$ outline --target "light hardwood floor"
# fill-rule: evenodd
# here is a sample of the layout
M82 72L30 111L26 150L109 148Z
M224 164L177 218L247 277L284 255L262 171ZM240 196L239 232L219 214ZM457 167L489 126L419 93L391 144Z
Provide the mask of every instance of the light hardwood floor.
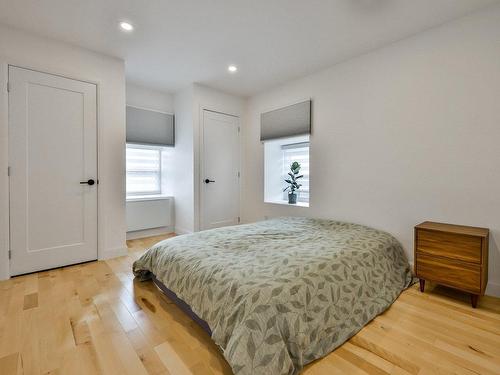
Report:
M136 282L132 276L131 265L144 249L163 237L129 241L129 255L106 261L88 263L14 278L0 283L0 374L147 374L196 375L231 374L230 368L207 334L156 289L151 282ZM423 295L413 286L402 294L390 309L369 324L355 336L328 356L307 366L303 373L307 375L348 374L500 374L500 300L488 297L481 298L477 309L471 309L467 296L442 288L430 288Z

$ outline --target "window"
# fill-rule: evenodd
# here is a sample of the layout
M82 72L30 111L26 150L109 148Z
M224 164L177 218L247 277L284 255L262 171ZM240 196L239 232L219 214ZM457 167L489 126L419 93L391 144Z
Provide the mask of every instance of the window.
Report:
M299 174L304 176L297 182L302 185L297 192L297 200L300 202L309 202L309 142L300 142L302 143L297 143L282 145L281 147L283 155L283 172L282 176L283 180L288 177L288 173L290 169L291 164L296 161L301 165L300 173ZM283 192L283 199L288 201L288 192Z
M127 144L126 153L126 191L127 197L141 196L162 195L162 148L153 146L143 146Z
M264 200L269 203L288 204L288 191L284 192L283 190L287 185L284 178L288 178L288 174L291 164L296 161L301 164L300 174L304 176L298 182L302 185L299 190L296 190L297 196L297 206L303 206L308 207L309 203L310 193L309 158L309 135L305 135L273 140L264 141L264 162L265 166L264 181Z

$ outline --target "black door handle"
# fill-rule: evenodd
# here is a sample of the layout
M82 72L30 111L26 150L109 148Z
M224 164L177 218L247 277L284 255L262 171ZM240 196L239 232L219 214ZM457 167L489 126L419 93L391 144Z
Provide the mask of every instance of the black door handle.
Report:
M215 182L215 180L209 180L208 178L203 181L207 184L211 182Z
M80 184L87 184L91 186L95 184L95 181L92 179L87 180L89 181L81 181Z

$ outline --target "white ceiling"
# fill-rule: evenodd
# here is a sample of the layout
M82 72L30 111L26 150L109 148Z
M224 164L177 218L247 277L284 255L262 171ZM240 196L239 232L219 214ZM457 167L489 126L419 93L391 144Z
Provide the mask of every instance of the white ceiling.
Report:
M296 78L469 13L499 0L141 0L0 0L0 22L124 59L128 81L149 87L172 92L194 81L235 94L248 96L291 79ZM129 20L135 27L135 32L128 34L121 32L117 25L120 20ZM226 69L231 62L240 67L237 74L229 74Z

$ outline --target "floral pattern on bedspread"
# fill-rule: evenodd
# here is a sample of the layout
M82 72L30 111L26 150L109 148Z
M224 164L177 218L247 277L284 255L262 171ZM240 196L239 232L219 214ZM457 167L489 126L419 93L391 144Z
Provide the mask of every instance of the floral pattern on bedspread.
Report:
M409 264L400 243L392 236L384 232L360 225L329 220L287 217L249 224L215 229L171 238L156 244L133 264L134 275L145 281L153 274L166 286L189 305L196 314L208 323L212 331L212 337L237 375L258 374L298 374L304 365L329 353L352 336L377 315L387 309L412 280Z

